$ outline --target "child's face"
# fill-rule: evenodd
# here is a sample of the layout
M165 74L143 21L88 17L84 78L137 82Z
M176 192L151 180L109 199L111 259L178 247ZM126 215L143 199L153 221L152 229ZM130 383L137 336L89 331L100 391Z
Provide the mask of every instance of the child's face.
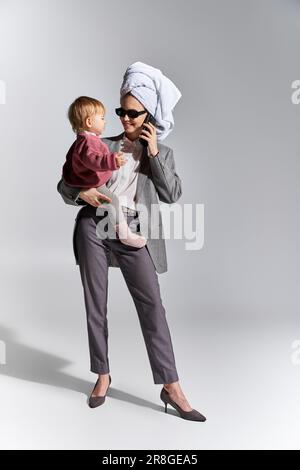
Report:
M105 119L105 115L104 111L100 111L95 114L87 119L87 126L89 131L97 134L101 134L104 130L106 122Z

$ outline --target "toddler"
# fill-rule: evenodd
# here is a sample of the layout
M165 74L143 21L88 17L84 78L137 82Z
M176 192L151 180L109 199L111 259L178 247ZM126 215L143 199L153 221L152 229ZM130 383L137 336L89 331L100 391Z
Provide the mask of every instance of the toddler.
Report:
M96 187L99 192L104 194L111 198L112 202L107 205L108 213L121 242L127 245L139 248L143 247L146 243L146 239L142 236L133 233L128 226L118 198L114 193L109 191L105 185L112 175L112 171L117 170L126 163L126 161L122 152L118 152L110 153L108 146L100 139L105 126L105 109L103 104L99 101L93 98L83 96L76 99L69 108L68 115L73 131L77 134L77 138L68 151L62 172L62 177L65 183L75 187L80 187L82 190Z

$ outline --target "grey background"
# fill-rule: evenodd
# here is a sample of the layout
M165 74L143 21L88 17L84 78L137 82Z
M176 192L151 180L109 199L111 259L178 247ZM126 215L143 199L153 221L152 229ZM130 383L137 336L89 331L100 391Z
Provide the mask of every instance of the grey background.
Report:
M1 366L3 391L7 393L3 409L7 414L3 422L3 447L72 448L194 448L297 447L299 408L297 397L300 367L291 364L291 343L300 337L299 312L299 106L291 104L291 82L299 78L300 2L295 0L233 0L95 1L0 0L0 79L7 83L7 103L0 106L1 192L2 211L1 240L1 340L7 344L7 364ZM123 130L113 111L119 102L119 89L125 68L137 60L159 68L176 83L183 95L175 110L175 130L165 143L173 148L178 172L183 181L183 195L179 203L205 204L205 244L201 251L185 251L185 240L171 240L167 243L169 271L159 277L183 387L193 406L209 416L206 424L196 428L171 414L167 418L157 404L159 389L151 387L152 377L134 308L119 271L111 270L109 291L110 359L112 367L112 401L92 416L84 400L95 378L89 371L84 306L79 274L73 258L71 238L77 208L64 205L56 190L65 154L74 137L66 118L67 107L75 97L84 94L99 98L108 107L106 135L115 135ZM112 423L113 413L123 413L126 428L116 430ZM15 394L22 395L18 410L6 406ZM39 414L38 407L47 397L48 408ZM29 422L35 430L30 436L23 432ZM104 419L105 431L99 439L98 426ZM36 403L32 409L27 407L27 396Z

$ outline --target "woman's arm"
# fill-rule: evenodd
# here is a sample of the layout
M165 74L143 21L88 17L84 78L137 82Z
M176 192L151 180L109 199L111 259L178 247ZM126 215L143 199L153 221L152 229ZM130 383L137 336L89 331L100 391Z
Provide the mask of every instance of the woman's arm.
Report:
M181 181L176 172L173 154L173 150L166 146L157 142L157 136L156 127L151 123L145 123L139 137L146 141L148 145L147 151L150 162L150 166L152 175L152 179L160 200L166 203L174 203L179 199L182 193L181 185Z
M79 188L72 187L68 185L61 179L57 185L57 189L66 204L74 205L76 206L89 204L95 207L99 207L101 205L101 201L97 198L99 198L108 202L111 202L111 199L107 196L99 191L95 188L91 188L86 190L82 190Z
M174 203L179 199L182 193L182 186L181 181L176 172L173 154L173 150L165 146L159 146L159 152L157 156L153 157L149 157L152 176L152 179L157 191L160 201L167 203Z
M68 185L62 179L58 182L57 186L57 190L60 194L66 204L74 205L78 206L79 205L86 205L86 203L80 199L79 195L82 189L78 188L72 187Z

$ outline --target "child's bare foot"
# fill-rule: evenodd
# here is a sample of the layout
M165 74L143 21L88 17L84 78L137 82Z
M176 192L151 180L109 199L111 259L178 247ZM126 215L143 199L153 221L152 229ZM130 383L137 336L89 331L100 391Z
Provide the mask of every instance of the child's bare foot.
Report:
M116 230L119 236L120 241L124 244L138 248L145 246L147 241L145 237L135 234L130 230L126 221L124 221L117 225L116 226Z

